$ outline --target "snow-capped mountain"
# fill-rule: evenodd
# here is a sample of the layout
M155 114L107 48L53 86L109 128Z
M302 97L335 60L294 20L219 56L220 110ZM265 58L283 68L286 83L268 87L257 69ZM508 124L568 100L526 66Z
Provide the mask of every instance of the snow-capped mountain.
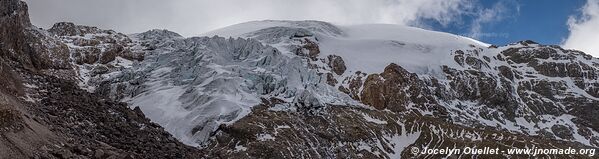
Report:
M111 96L123 95L120 99L134 106L140 106L145 113L185 143L192 145L210 146L229 127L246 122L236 122L258 112L252 112L255 106L267 105L266 113L284 112L329 118L330 110L339 107L347 109L391 111L393 116L407 115L426 116L460 126L481 129L495 129L505 132L575 142L588 146L597 146L598 133L593 127L593 116L587 113L597 105L597 71L598 60L580 52L537 44L531 41L524 41L505 46L497 47L468 38L450 34L403 26L378 24L370 25L340 26L318 21L256 21L231 26L191 38L156 36L169 31L151 31L134 36L143 48L152 48L146 54L146 58L131 69L107 79ZM369 148L371 153L389 157L396 151L388 151L374 143L394 144L387 139L360 145ZM364 120L373 125L391 123L366 114L348 115L355 120ZM277 130L263 129L263 133L254 135L258 141L277 140ZM315 149L338 147L343 143L359 147L355 141L311 147ZM384 138L393 138L394 134L411 138L419 138L400 132L387 133ZM248 149L236 142L234 152ZM315 154L326 154L336 156L333 152L315 150ZM296 127L310 127L315 125L309 124ZM238 138L231 141L241 142ZM277 127L286 125L271 125Z
M162 36L169 31L156 30L134 35L142 47L151 48L145 55L145 60L122 73L106 79L114 81L119 84L113 84L112 96L125 96L122 100L140 108L152 119L162 125L170 132L188 144L194 145L203 144L217 128L221 124L234 122L250 113L252 107L261 103L261 98L277 98L288 103L275 108L292 111L299 109L318 109L327 105L338 105L367 107L340 90L330 82L333 69L331 57L338 57L345 70L336 71L331 80L341 80L345 77L350 77L363 66L370 67L370 71L382 69L395 58L401 61L402 54L393 56L395 48L398 53L407 52L407 58L416 54L429 54L434 57L434 53L448 51L453 47L469 48L476 44L485 45L473 40L443 33L439 33L406 27L392 26L359 26L342 29L328 23L312 21L299 22L283 21L248 22L246 23L222 29L230 32L214 31L215 37L203 37L183 38L179 36ZM400 36L386 36L382 35L364 36L368 29L382 30L386 29L390 32L415 32L416 36L434 36L438 33L440 38L445 38L436 43L406 44ZM373 57L392 57L386 61L372 62L345 60L347 64L343 64L343 57L359 56L366 50L376 50ZM441 72L441 65L431 66L422 61L418 63L404 62L405 66L418 69ZM228 34L242 32L231 28L242 28L249 32L237 36ZM344 52L340 49L352 50L346 54L337 55L332 52ZM458 43L445 43L451 39L460 39ZM358 43L364 43L366 48L360 49ZM330 46L326 49L320 49L320 46ZM220 35L230 38L216 37Z
M593 122L594 116L588 113L596 109L598 93L597 84L597 71L599 60L578 51L561 49L557 46L547 46L528 41L524 41L501 47L493 46L467 38L449 34L402 26L388 25L363 25L338 27L322 22L259 21L240 24L208 33L207 35L217 35L254 38L283 50L293 50L285 45L292 43L279 33L283 30L298 30L300 35L312 35L317 41L322 63L326 63L324 57L334 55L341 56L347 68L345 72L335 77L334 81L342 81L333 85L348 91L350 95L368 105L383 109L400 105L409 109L412 105L423 106L416 103L413 94L405 101L395 104L388 103L402 97L393 97L399 90L380 90L394 86L387 84L384 74L378 75L388 64L395 63L408 72L416 74L423 86L424 96L432 96L428 99L454 122L463 125L476 125L501 128L508 131L534 135L543 135L554 138L582 143L591 146L597 146L598 133L588 124ZM423 115L432 114L428 109L417 108L413 110ZM413 92L405 91L408 96Z
M554 148L599 148L599 125L597 113L599 109L599 59L578 51L523 41L504 46L495 46L457 35L398 25L378 24L342 26L320 21L253 21L230 26L192 37L184 37L167 30L151 30L140 34L127 35L110 30L62 22L45 31L29 24L25 2L10 0L0 8L1 71L8 76L0 78L4 87L0 91L0 118L10 124L0 124L4 137L9 136L3 130L15 131L22 146L8 146L6 151L0 147L1 157L23 156L58 158L118 157L207 158L400 158L447 157L443 155L428 156L409 152L415 148L458 148L468 146L489 146L503 149L531 147ZM448 156L462 158L490 157L482 154ZM0 138L1 147L17 140ZM34 140L31 134L38 133L49 140ZM585 155L563 155L558 157L579 158ZM531 157L527 155L507 155L506 157Z

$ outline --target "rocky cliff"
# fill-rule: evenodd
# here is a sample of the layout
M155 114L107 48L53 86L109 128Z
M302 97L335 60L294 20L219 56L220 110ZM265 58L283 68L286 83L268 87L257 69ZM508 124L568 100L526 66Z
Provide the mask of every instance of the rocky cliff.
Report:
M201 155L198 150L179 142L157 124L153 123L138 109L130 109L123 103L116 101L85 91L77 85L76 66L77 61L70 58L74 53L68 46L49 32L34 27L29 21L26 4L18 0L1 0L0 5L0 71L2 75L0 79L0 137L0 158L193 158ZM103 56L100 52L94 56ZM118 48L113 45L109 48Z

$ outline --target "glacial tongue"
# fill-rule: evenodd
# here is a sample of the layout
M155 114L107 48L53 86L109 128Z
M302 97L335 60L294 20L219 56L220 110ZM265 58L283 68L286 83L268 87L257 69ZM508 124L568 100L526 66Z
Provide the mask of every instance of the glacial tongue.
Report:
M164 36L154 36L152 31L136 35L140 43L148 48L143 61L129 69L120 72L112 78L108 79L110 89L105 89L104 93L114 96L122 96L122 100L127 102L134 106L139 106L149 118L163 126L175 136L185 143L192 145L202 145L211 137L221 124L231 124L250 113L253 106L260 104L262 98L271 98L275 97L290 102L281 109L296 109L293 105L300 104L302 109L315 109L323 107L327 104L352 105L359 104L334 88L326 84L324 79L317 72L306 67L303 58L297 57L291 58L284 55L278 50L252 39L212 37L174 38L151 38Z

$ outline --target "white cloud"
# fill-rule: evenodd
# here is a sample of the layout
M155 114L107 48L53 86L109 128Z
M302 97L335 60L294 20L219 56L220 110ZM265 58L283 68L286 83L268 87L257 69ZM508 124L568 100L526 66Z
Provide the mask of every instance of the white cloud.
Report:
M470 32L468 36L473 38L478 39L485 36L489 37L494 36L492 37L503 36L499 33L487 33L483 32L483 25L489 24L501 21L514 15L519 15L520 9L520 5L515 1L497 1L493 6L489 8L485 8L477 9L477 16L474 18L470 27Z
M170 1L156 0L26 0L30 6L30 13L32 21L35 25L46 28L59 21L70 21L80 24L97 26L127 33L140 32L155 28L164 28L188 35L194 35L222 27L248 21L270 19L301 20L319 20L342 24L381 23L388 23L420 26L422 19L438 21L442 25L446 25L460 21L460 15L470 14L475 7L475 0L250 0L174 0Z
M588 54L590 54L596 57L599 57L599 0L588 0L586 4L582 7L582 17L571 16L568 21L570 33L568 37L564 42L563 45L565 48L574 49L580 50Z

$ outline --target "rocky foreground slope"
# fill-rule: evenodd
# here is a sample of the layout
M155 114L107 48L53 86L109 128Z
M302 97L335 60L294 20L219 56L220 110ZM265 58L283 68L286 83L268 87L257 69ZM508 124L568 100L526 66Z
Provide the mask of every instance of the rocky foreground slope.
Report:
M126 104L105 98L81 89L77 84L72 55L73 53L66 44L61 42L48 32L34 27L30 24L25 3L17 0L2 0L0 4L0 71L2 75L0 79L0 137L0 158L193 158L201 156L200 152L195 148L181 144L161 127L147 119L139 109L129 109Z
M30 24L25 3L17 0L2 0L0 7L0 70L2 74L0 85L0 158L290 158L438 158L444 155L423 155L410 153L413 148L461 148L467 146L502 148L599 148L599 80L599 60L581 52L524 41L500 47L449 34L391 25L336 26L325 22L309 21L259 21L240 24L207 33L202 37L185 38L176 33L164 30L155 30L133 35L125 35L114 31L62 22L47 30L36 28ZM487 157L503 158L512 157L526 158L530 155L462 155L450 156L456 158ZM561 155L549 157L568 158L593 158L587 155Z

